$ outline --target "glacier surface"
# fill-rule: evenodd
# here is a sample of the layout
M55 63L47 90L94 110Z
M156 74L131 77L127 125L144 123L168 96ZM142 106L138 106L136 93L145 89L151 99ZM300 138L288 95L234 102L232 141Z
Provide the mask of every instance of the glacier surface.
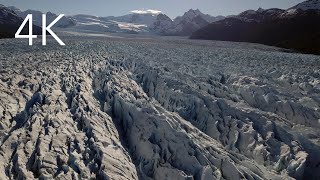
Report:
M280 49L256 44L190 40L179 38L124 36L126 37L98 36L64 36L65 47L58 46L53 40L48 40L48 46L42 47L39 39L34 46L27 46L26 40L0 39L0 179L173 179L320 179L320 135L319 131L320 123L320 56L287 53Z

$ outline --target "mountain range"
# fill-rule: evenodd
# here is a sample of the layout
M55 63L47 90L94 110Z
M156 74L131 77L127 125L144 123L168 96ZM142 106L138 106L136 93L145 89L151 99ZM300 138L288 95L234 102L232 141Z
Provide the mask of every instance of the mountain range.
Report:
M82 14L64 17L57 22L54 27L59 28L64 28L73 31L101 32L99 33L108 32L133 33L148 34L166 35L189 36L193 32L213 22L224 19L223 15L215 17L207 14L203 14L199 9L195 10L191 9L183 15L178 17L173 20L160 11L151 10L143 11L133 11L128 14L121 16L113 16L101 17ZM12 11L19 17L24 19L29 14L33 14L33 21L36 26L41 26L43 12L32 10L23 11L15 7L12 6L7 8ZM47 23L52 21L58 16L51 12L47 12Z
M8 8L15 12L18 16L24 19L28 14L32 14L33 16L33 21L34 25L40 26L41 28L42 24L42 16L43 12L34 10L30 10L22 11L16 7L10 6ZM70 27L76 25L74 20L70 17L65 17L64 15L54 26L54 27L65 28ZM46 14L47 22L47 26L49 24L58 17L58 15L51 12L47 12Z
M76 21L76 26L73 27L73 30L82 30L104 32L116 32L139 33L143 33L163 35L168 35L189 36L195 31L213 22L224 19L224 16L218 16L216 17L201 13L198 9L194 10L191 9L183 15L176 18L172 20L171 18L164 14L160 12L147 11L142 13L138 11L122 16L115 17L113 16L105 17L101 17L86 15L76 15L71 17Z
M167 16L163 14L158 15L157 19L151 28L152 30L158 34L163 35L170 35L187 36L191 35L193 32L209 24L210 23L218 21L223 19L226 17L220 16L215 17L205 14L204 14L198 10L193 10L191 9L183 15L178 17L173 20L172 20Z
M194 32L191 37L193 39L203 39L228 41L247 42L258 43L291 49L305 53L320 54L320 0L310 0L301 3L293 7L286 10L278 9L266 9L250 10L243 12L236 16L226 18L220 21L212 23Z

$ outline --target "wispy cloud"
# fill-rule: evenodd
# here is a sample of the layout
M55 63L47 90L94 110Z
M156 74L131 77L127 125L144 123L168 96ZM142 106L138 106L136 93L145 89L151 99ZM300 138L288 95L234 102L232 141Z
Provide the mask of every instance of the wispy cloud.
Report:
M131 11L131 13L140 14L158 14L163 13L161 11L157 10L147 9L149 10L135 10Z

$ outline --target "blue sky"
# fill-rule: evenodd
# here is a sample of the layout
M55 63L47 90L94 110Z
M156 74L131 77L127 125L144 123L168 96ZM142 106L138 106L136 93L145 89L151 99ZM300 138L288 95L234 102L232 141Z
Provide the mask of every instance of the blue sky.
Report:
M265 8L270 8L274 7L286 9L304 0L0 0L0 3L6 5L13 5L24 10L29 9L40 10L44 12L49 11L56 13L69 15L80 14L87 14L100 16L119 15L123 15L133 10L150 9L154 9L159 10L173 18L184 13L191 8L195 9L199 9L203 12L212 15L228 15L237 14L245 10L252 9L256 9L260 7Z

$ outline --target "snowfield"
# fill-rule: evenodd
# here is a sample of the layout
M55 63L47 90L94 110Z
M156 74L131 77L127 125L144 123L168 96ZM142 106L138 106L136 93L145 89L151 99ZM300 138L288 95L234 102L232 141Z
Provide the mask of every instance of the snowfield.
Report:
M33 47L27 46L27 40L6 39L0 41L0 179L155 179L291 179L320 179L320 56L287 53L280 49L256 44L189 40L180 38L152 37L144 38L137 36L114 37L113 36L67 36L61 37L67 46L58 46L54 40L48 40L46 47L41 46L40 38Z

